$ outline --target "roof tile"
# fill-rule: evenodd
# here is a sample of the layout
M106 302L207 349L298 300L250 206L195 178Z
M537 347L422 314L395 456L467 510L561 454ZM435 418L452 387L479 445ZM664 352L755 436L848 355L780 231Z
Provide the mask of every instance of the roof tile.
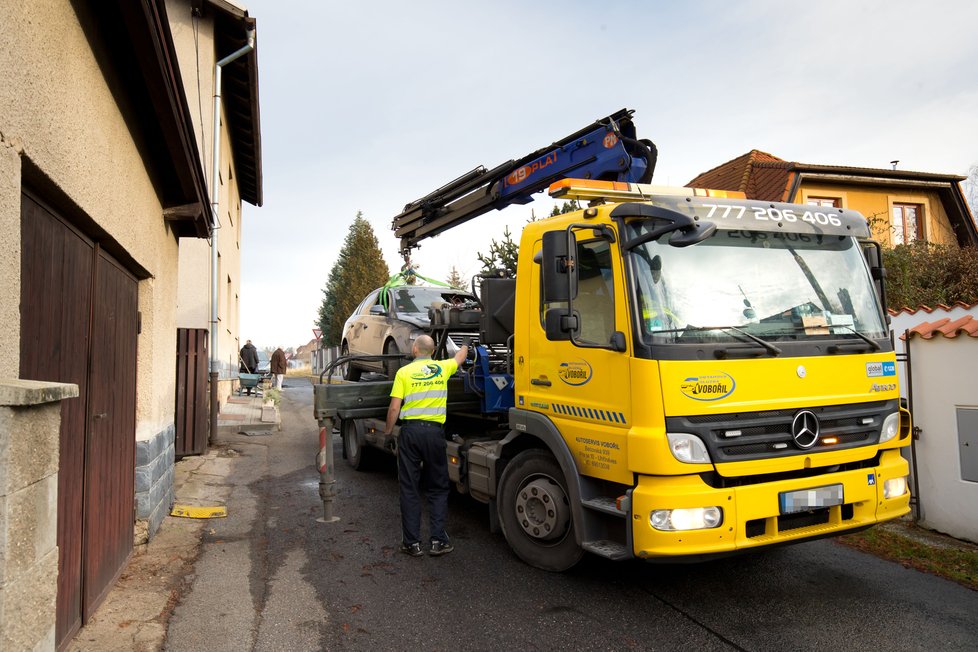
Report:
M748 186L751 180L752 170L756 164L786 163L781 159L762 151L754 149L747 153L726 162L699 175L688 183L686 187L696 187L747 192L749 197Z
M918 335L924 339L931 339L939 334L950 339L956 338L959 334L978 339L978 320L969 314L953 321L947 317L931 322L924 322L910 329L910 336Z
M938 304L933 307L925 305L921 305L915 308L904 306L898 309L888 309L890 316L896 316L902 313L913 315L920 311L923 311L929 314L939 310L944 311L949 311L955 308L960 308L968 310L978 305L978 303L967 303L959 301L950 306L943 304Z

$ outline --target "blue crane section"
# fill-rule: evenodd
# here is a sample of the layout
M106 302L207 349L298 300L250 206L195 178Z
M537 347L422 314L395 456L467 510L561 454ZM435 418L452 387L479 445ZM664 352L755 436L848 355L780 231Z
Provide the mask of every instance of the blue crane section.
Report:
M623 109L518 160L512 160L490 169L479 166L427 195L406 205L403 211L394 218L392 228L401 240L401 250L405 255L420 242L491 210L500 210L512 204L525 204L532 201L532 195L547 188L552 183L566 177L638 183L647 183L651 180L657 156L656 146L650 141L637 139L632 119L633 110Z

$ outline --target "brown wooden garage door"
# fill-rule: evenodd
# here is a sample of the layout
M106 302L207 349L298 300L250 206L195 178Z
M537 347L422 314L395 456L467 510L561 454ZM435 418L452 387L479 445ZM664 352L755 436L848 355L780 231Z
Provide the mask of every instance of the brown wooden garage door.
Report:
M123 568L132 551L134 512L135 394L137 322L137 281L94 241L79 232L34 197L25 193L22 197L21 378L74 383L79 386L79 397L62 403L58 505L59 568L57 614L57 636L59 648L86 622Z

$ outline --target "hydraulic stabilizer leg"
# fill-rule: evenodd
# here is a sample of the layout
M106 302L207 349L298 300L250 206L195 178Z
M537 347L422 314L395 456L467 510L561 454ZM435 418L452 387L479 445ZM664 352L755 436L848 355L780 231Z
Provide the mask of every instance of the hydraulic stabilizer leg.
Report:
M328 523L336 522L340 520L333 512L333 503L336 493L334 460L332 440L333 419L328 416L320 420L320 448L317 458L317 466L320 474L319 487L319 494L323 504L323 516L316 521Z

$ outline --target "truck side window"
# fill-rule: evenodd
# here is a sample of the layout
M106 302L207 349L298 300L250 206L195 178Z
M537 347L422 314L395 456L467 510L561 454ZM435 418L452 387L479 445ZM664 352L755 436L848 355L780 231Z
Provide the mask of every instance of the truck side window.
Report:
M615 330L613 274L609 243L605 240L578 241L577 252L578 282L578 294L573 300L573 309L580 315L581 327L576 339L593 344L605 345L609 343ZM541 302L540 320L543 325L547 309L552 308L566 307L566 302L558 302L546 304Z

